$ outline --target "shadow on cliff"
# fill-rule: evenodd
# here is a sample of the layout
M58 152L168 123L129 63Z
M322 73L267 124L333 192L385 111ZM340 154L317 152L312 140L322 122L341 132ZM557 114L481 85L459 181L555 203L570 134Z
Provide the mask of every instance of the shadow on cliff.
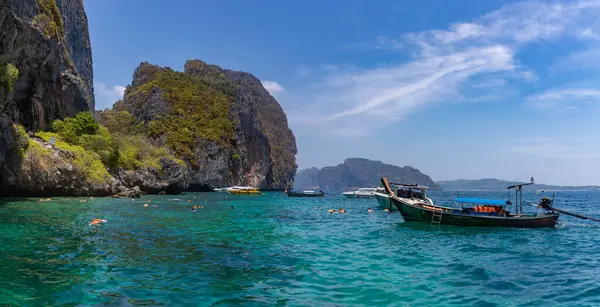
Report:
M28 142L28 137L19 133L15 128L7 115L0 115L0 196L25 196L25 194L19 192L19 188L14 185L16 179L15 174L18 174L22 171L23 157L20 153L22 149L26 147ZM13 200L7 199L0 199L0 204Z

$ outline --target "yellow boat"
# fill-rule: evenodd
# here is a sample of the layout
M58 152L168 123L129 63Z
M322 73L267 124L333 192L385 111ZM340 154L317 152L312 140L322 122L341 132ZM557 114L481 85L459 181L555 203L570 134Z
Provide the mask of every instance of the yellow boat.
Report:
M263 195L262 191L256 188L248 187L243 187L235 186L237 187L232 187L227 189L227 192L233 195Z

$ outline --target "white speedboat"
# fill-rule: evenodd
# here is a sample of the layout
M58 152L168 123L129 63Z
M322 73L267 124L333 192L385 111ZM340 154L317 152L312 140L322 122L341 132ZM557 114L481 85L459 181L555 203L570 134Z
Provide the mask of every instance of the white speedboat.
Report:
M361 188L355 191L348 191L341 194L345 196L345 197L352 198L370 198L374 197L374 192L378 189L376 188Z

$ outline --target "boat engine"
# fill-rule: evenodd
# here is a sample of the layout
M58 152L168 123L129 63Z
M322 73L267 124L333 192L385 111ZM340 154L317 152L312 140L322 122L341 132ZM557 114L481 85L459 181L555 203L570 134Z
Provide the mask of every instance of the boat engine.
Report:
M551 199L547 197L543 197L540 201L538 206L546 210L548 210L550 211L554 209L551 207L552 201Z

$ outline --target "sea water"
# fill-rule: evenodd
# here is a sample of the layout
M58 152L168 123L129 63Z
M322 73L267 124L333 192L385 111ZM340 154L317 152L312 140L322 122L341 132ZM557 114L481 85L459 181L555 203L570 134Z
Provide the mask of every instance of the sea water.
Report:
M322 198L289 198L283 193L267 193L262 196L236 196L213 193L192 193L176 196L151 196L139 199L86 198L88 202L67 198L54 198L46 203L35 199L5 199L0 202L0 306L360 306L600 306L600 224L561 215L557 229L505 229L468 228L420 223L405 223L399 213L388 213L378 209L375 199L347 199L339 195L328 195ZM555 207L599 217L600 192L556 192ZM430 195L437 203L450 204L456 192L435 192ZM486 192L463 193L459 196L484 197L506 197L506 193ZM346 209L346 214L330 214L327 209ZM106 219L106 223L89 225L94 218ZM204 208L191 212L192 204L203 204ZM536 195L528 193L525 198L535 201Z

